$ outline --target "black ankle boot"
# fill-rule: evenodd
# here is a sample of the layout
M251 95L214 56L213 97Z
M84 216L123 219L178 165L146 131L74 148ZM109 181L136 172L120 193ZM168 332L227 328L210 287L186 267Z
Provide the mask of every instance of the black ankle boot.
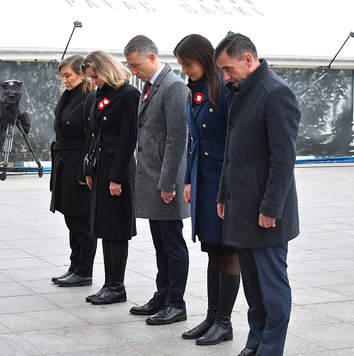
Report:
M126 302L127 299L126 292L124 285L122 284L111 283L111 284L105 292L97 298L93 298L91 302L91 304L96 305L111 304L113 303Z

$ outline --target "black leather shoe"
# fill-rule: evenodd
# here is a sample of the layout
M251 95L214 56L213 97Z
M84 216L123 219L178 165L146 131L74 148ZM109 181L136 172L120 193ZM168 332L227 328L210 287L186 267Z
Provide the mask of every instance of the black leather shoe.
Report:
M245 348L245 350L244 348L238 356L254 356L256 355L256 351L253 350L248 348Z
M161 310L164 306L161 302L155 299L151 299L149 302L142 306L138 307L133 307L130 309L130 313L136 315L151 315L155 314Z
M117 303L125 302L127 301L127 297L125 287L122 283L114 284L113 282L103 294L96 298L92 299L91 304L96 305L101 305Z
M196 340L196 344L204 346L209 345L214 345L218 344L223 341L231 341L233 338L233 331L231 323L230 323L226 325L222 325L216 322L213 323L213 324L205 334Z
M86 302L92 302L92 300L97 298L101 296L102 294L106 292L109 286L108 282L107 284L104 284L100 290L96 293L92 295L87 296L86 298Z
M92 284L92 277L83 277L79 276L74 273L72 273L72 274L64 278L60 279L58 279L56 283L60 286L67 287L87 286L91 286Z
M192 329L183 333L182 336L182 338L187 339L196 339L204 335L209 329L213 324L213 320L209 319L205 319L204 321Z
M67 277L71 275L74 272L68 271L66 272L62 275L58 277L52 277L51 281L54 283L58 283L57 282L58 279L62 279Z
M185 308L181 309L178 308L165 306L157 313L151 316L146 319L146 323L150 325L161 325L170 324L174 322L183 321L187 320L186 310Z

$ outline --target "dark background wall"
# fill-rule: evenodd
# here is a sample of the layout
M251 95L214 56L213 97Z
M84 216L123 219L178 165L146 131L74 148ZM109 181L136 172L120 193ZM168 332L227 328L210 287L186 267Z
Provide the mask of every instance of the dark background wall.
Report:
M273 68L280 76L286 80L296 93L302 110L302 117L300 127L300 131L297 148L299 156L310 156L321 157L353 155L354 145L353 92L353 70L318 69L280 68ZM63 89L57 74L58 62L12 62L0 61L0 85L4 80L22 80L22 98L20 102L20 112L26 111L30 114L31 126L28 137L34 151L41 161L50 161L50 144L54 138L53 123L53 111ZM15 129L15 133L10 161L33 160L27 152L27 147L19 131ZM3 152L0 152L0 163L3 159Z

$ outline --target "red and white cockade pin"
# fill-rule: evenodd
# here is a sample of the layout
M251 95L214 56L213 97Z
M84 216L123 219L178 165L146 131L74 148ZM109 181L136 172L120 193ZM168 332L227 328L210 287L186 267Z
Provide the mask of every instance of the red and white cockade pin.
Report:
M199 105L203 102L204 98L204 96L201 92L197 92L194 96L194 102L198 105Z
M105 98L101 100L98 103L98 110L102 111L102 109L103 111L108 104L109 106L110 100L108 98Z

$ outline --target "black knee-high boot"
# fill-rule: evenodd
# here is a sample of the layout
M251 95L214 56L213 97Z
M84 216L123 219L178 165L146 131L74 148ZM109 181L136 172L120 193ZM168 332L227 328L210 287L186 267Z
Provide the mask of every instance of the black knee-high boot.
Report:
M216 268L208 267L207 274L207 283L208 303L207 316L205 320L201 323L192 329L182 334L182 338L187 339L196 339L204 335L213 324L216 316L218 306L219 294L219 281L220 271Z
M124 279L125 273L128 254L128 241L113 241L112 244L112 279L110 284L107 290L100 296L92 300L91 303L96 305L105 304L110 304L120 302L126 302L127 298L124 283Z
M219 343L224 340L229 341L233 339L233 333L231 321L231 315L238 292L240 283L240 275L234 275L225 273L221 271L220 274L219 301L217 313L213 324L204 335L197 339L196 342L199 345L214 345Z
M112 246L111 241L102 239L102 247L104 264L105 276L105 280L104 284L100 290L96 293L85 298L87 302L92 302L92 300L101 296L108 288L111 282L112 278Z

